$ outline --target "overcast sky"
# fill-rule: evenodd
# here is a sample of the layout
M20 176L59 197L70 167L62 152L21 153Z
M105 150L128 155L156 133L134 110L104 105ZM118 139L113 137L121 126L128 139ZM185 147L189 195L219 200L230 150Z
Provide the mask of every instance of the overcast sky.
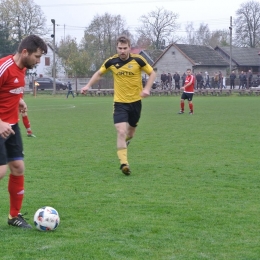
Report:
M152 0L69 0L33 0L38 5L40 5L43 12L47 19L47 26L50 30L50 35L52 31L52 26L51 19L55 19L57 25L56 28L56 42L59 42L64 36L69 35L77 39L78 43L81 40L84 34L84 28L89 25L96 15L103 16L106 12L113 15L121 15L125 20L130 32L135 33L135 28L140 25L139 19L142 15L146 15L157 7L161 8L162 7L180 15L177 21L181 26L177 33L183 34L185 31L185 27L188 22L193 22L195 29L197 29L201 23L208 24L210 30L223 29L229 29L230 19L231 15L234 21L236 11L240 8L241 4L249 1L245 0L244 1L238 0L234 1L228 0L163 0L158 1Z

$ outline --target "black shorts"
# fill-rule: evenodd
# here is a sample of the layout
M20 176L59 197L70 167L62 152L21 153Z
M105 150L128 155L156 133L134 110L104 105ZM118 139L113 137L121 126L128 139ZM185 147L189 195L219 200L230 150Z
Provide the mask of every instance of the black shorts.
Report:
M130 126L135 127L137 126L139 120L141 115L141 111L142 105L141 100L138 101L130 103L125 103L115 102L114 105L114 113L113 111L114 124L124 122L128 122Z
M15 133L15 135L11 134L7 139L0 137L0 165L6 165L8 162L16 160L23 160L24 156L23 151L23 147L21 135L19 125L17 124L11 126Z
M188 101L192 101L193 95L193 93L189 93L183 92L181 98L181 99L185 100L186 98Z

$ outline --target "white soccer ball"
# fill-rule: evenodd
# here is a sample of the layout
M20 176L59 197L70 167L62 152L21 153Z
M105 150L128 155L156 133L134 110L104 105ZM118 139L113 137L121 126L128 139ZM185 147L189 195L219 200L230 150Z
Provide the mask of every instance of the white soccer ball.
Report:
M57 210L52 207L48 206L46 206L37 210L34 216L34 223L37 229L41 231L48 231L55 230L58 226L60 222L60 218Z

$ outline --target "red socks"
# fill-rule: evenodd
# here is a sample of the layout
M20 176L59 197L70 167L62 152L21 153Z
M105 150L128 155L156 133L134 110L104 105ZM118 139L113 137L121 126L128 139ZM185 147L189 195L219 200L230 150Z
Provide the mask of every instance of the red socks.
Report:
M180 105L181 107L181 111L184 111L184 102L181 102Z
M193 112L193 103L189 103L189 107L191 112Z
M22 207L22 203L24 195L24 175L16 176L10 174L9 177L8 189L10 197L10 214L12 217L16 217L20 211L21 207Z
M24 116L22 117L23 123L26 129L30 129L30 122L28 118L28 116Z
M189 103L189 106L190 112L193 112L193 103ZM181 109L181 111L184 111L184 102L182 102L180 103Z

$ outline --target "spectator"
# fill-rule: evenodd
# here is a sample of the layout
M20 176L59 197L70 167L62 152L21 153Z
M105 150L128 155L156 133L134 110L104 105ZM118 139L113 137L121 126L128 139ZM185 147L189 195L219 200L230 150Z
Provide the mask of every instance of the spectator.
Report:
M246 85L246 76L244 72L245 71L241 71L240 75L239 76L239 88L240 90L240 86L242 90Z
M205 75L205 83L204 88L208 88L207 87L211 88L210 82L210 78L208 73L206 70Z
M221 71L219 71L218 76L219 76L218 79L219 80L218 84L218 88L222 89L223 87L223 76Z
M251 70L249 70L247 74L247 88L250 88L252 85L252 81L253 75Z
M202 87L203 82L203 78L201 72L199 72L196 74L197 88L197 89L201 89Z
M176 73L175 71L175 75L174 73L173 78L175 82L175 89L180 89L180 76L177 71ZM186 75L185 76L186 78Z
M184 72L181 78L182 78L182 86L184 86L186 77L186 73Z
M171 73L168 73L167 80L169 89L170 88L171 90L172 86L172 77Z
M70 94L73 96L74 99L74 94L72 88L72 86L69 80L68 82L68 86L67 99Z
M219 74L216 72L215 71L214 78L214 88L217 88L215 87L219 88Z
M242 80L242 87L244 90L247 86L247 77L246 73L243 73Z
M235 71L231 71L233 72L230 74L230 89L235 89L235 82L236 76Z
M161 79L162 87L164 90L166 86L167 78L168 78L166 73L163 71L162 75L161 73Z

